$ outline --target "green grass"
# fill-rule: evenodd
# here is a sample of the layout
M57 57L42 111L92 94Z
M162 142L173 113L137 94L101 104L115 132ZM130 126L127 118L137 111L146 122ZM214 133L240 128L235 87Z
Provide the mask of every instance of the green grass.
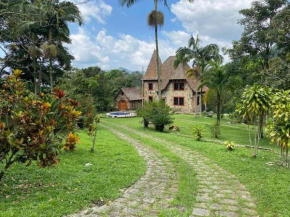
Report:
M78 132L81 139L81 144L78 144L78 149L73 153L63 152L60 157L61 161L55 168L40 169L34 164L29 167L18 164L13 165L4 176L3 184L0 184L0 217L21 216L60 216L76 212L92 204L92 201L97 201L102 198L105 202L117 198L121 193L119 190L130 186L144 174L145 170L145 163L134 148L126 142L120 139L109 131L100 127L98 134L96 149L95 153L89 153L92 142L92 138L88 137L84 131ZM93 166L85 167L85 163L91 163Z
M264 151L260 151L258 156L256 159L251 157L252 150L238 146L233 152L227 152L225 146L207 142L197 142L190 138L180 137L176 133L167 131L164 133L155 132L152 127L148 129L144 129L140 123L140 118L135 118L133 119L105 119L108 121L127 126L153 136L167 140L187 147L197 151L212 160L225 169L237 177L241 183L245 185L248 191L251 193L257 204L257 210L260 216L289 216L290 210L290 187L289 182L290 174L290 170L277 164L271 165L266 164L269 162L276 162L279 160L279 156L275 153ZM239 129L227 129L231 127L225 127L223 131L222 131L224 138L232 137L226 140L234 140L236 136L239 137L239 143L246 142L247 141L246 126L237 124L233 126ZM187 132L183 127L189 127L195 124L193 116L181 115L175 115L175 123L177 123L181 129L182 133L190 135L191 132ZM199 119L199 122L204 123L209 123L210 121L206 119ZM222 120L222 124L225 124L226 120ZM180 123L187 123L184 126ZM236 132L236 134L231 133Z
M180 132L172 131L172 133L185 135L188 136L192 136L192 130L193 126L198 125L203 126L205 130L205 138L207 139L221 141L219 142L228 141L233 141L241 145L249 145L248 125L243 124L229 124L230 121L234 122L234 120L225 117L221 119L221 127L220 125L221 132L221 136L217 139L211 134L210 127L216 120L216 118L209 118L205 117L201 118L194 118L194 115L178 114L173 115L174 120L174 124L175 124L180 128ZM139 129L143 128L140 123L141 119L137 118L132 118L134 119L128 118L114 119L117 122L121 122L121 123L129 126L133 126ZM273 149L278 151L279 149L278 147L270 143L270 139L267 136L266 130L264 130L265 138L261 140L260 145L261 147ZM256 133L257 127L256 126L250 125L251 134L252 136ZM165 134L169 132L168 130L165 130ZM253 142L254 137L251 141Z

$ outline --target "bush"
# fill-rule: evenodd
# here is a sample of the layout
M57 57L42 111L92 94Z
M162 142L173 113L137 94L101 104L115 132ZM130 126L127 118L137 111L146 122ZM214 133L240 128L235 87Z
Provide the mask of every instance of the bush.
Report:
M137 115L140 117L142 117L142 123L145 128L147 128L148 127L152 112L153 107L153 103L149 101L145 101L143 105L143 108L142 106L137 109Z
M79 139L73 132L81 112L76 110L77 102L66 97L64 92L60 88L55 88L52 93L46 95L41 92L38 96L28 91L25 84L20 79L21 70L15 70L14 75L6 76L0 92L0 161L1 165L0 180L8 168L15 162L26 163L28 167L35 160L39 167L46 167L54 165L59 162L58 156L61 149L73 151ZM63 137L67 137L65 143L61 145Z
M198 125L197 125L195 126L194 126L192 131L193 135L193 138L197 141L201 141L205 134L205 132L204 128Z
M233 151L235 146L236 145L234 141L227 141L223 143L225 144L228 151Z
M210 126L212 127L210 127L212 135L216 138L218 138L221 133L220 130L220 125L216 122L212 125Z
M170 116L170 114L171 110L169 106L168 107L162 99L161 101L145 102L143 108L139 108L137 111L138 116L143 118L143 123L144 127L148 127L148 126L151 121L154 125L156 130L162 132L163 132L165 126L173 123L173 119Z
M157 114L152 116L152 122L154 125L156 130L162 132L164 131L164 128L165 126L173 123L173 120L169 115L165 114Z

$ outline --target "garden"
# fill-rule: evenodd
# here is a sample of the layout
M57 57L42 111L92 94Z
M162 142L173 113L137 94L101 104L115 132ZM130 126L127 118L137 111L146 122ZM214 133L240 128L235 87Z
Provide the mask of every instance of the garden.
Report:
M97 66L82 68L71 67L75 58L66 46L71 43L70 24L83 25L83 19L80 9L90 1L81 2L53 0L49 1L3 0L0 4L0 48L3 53L0 62L0 217L25 216L174 216L289 216L290 210L289 184L290 108L290 55L289 32L290 4L287 0L254 1L249 8L240 10L241 19L237 22L244 28L240 39L232 42L232 46L221 48L216 44L202 45L200 35L190 36L188 46L177 48L172 66L176 70L188 68L185 79L168 79L173 85L172 104L166 103L162 81L162 63L159 59L158 35L160 27L164 25L165 15L158 9L161 5L170 10L169 2L154 0L154 9L148 15L146 24L154 29L155 39L153 44L156 63L153 68L156 75L151 87L158 87L156 92L149 88L149 98L144 99L144 81L143 72L118 69L104 70ZM116 96L124 87L139 90L143 93L142 99L134 117L120 118L108 118L105 113L116 110ZM140 1L120 0L120 6L129 8ZM187 97L181 97L187 87L191 88ZM196 1L187 0L187 4L196 4ZM186 107L190 108L190 112L183 112ZM192 86L186 86L190 79ZM225 56L230 58L226 63Z

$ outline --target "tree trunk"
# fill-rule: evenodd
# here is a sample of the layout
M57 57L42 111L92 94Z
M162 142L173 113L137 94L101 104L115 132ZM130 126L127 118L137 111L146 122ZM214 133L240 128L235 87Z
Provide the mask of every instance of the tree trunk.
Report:
M197 118L197 97L198 99L197 91L197 87L195 91L194 102L194 106L195 118Z
M260 114L259 121L259 127L258 125L259 131L259 136L260 140L262 138L264 138L263 133L263 128L264 116L264 112L261 116Z
M50 57L49 61L50 67L49 66L50 70L50 87L52 93L53 90L53 82L52 69L52 60Z
M157 19L155 19L155 35L156 51L156 65L157 69L158 85L158 97L159 101L162 99L161 94L161 79L159 63L159 56L158 39L158 32ZM159 1L155 0L155 10L157 14L158 10L157 12L158 9L158 2Z
M7 161L6 160L6 164L5 166L0 173L0 183L4 175L7 170L15 161L12 160L14 156L17 152L18 151L14 152L16 151L12 151L11 155Z
M36 79L37 75L36 70L36 59L37 58L33 57L33 64L34 70L33 74L34 80L34 91L36 95L37 93L37 84Z
M220 115L221 111L220 112L221 109L221 97L219 92L217 92L217 124L220 125L221 113Z
M52 93L53 90L53 82L52 67L52 59L50 55L49 62L50 68L49 66L50 72L50 87ZM49 34L49 43L52 44L52 31L50 27Z
M97 134L97 130L96 128L93 141L93 145L91 149L92 154L95 150L95 146Z
M42 67L40 63L39 75L38 82L38 88L39 92L41 92L41 88L42 78Z
M202 117L202 86L200 90L201 91L200 94L200 117Z

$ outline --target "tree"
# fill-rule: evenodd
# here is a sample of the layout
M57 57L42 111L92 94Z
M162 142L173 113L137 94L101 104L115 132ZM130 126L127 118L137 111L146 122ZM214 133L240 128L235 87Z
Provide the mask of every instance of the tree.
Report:
M39 71L38 85L40 90L41 82L50 84L51 90L53 87L53 81L52 73L56 76L61 75L64 69L68 70L70 67L70 63L73 58L63 46L63 42L70 44L68 22L77 22L81 23L80 13L76 5L71 2L65 1L59 2L59 0L43 1L38 1L16 0L10 1L4 0L4 3L0 5L0 13L5 14L0 20L0 28L1 32L0 41L3 45L2 49L5 53L4 63L2 69L3 71L7 67L23 69L22 78L35 81L36 69L40 70ZM41 57L30 51L36 51L37 48L43 51ZM44 55L50 64L44 61ZM45 76L48 71L49 76Z
M227 69L226 71L226 67L222 65L222 61L220 60L216 60L218 61L210 61L204 72L201 76L201 85L206 85L209 89L210 90L206 93L208 94L215 93L216 97L217 122L217 125L221 124L220 123L222 106L224 101L225 93L229 90L233 90L237 84L236 79L236 77L232 76L229 75Z
M79 138L74 132L77 120L81 112L76 109L77 103L73 100L66 97L64 92L60 88L55 88L52 93L46 95L42 93L37 96L26 89L26 85L20 80L21 70L15 70L14 75L10 75L6 77L0 92L0 164L1 162L0 182L5 173L13 163L17 162L22 163L27 163L28 167L34 160L40 168L56 165L59 161L58 156L62 148L71 151L73 151ZM65 136L66 138L65 143L61 145Z
M243 58L247 59L247 62L251 61L251 62L255 63L255 68L253 71L256 73L262 73L264 70L269 68L269 61L275 54L275 48L276 44L274 39L271 36L273 29L273 22L275 17L281 9L287 5L287 0L266 0L262 1L253 1L251 8L241 10L240 13L244 16L239 22L244 28L241 39L233 42L233 48L228 50L230 57L234 60L243 59ZM263 83L265 76L257 76L256 82ZM257 65L257 61L259 64Z
M188 47L180 47L176 52L176 56L177 58L174 63L174 67L177 68L181 63L184 67L184 65L193 60L192 68L187 72L188 77L193 77L196 81L200 79L200 74L201 76L204 72L207 66L211 60L222 60L222 56L219 53L219 49L217 45L215 44L211 44L204 47L200 46L201 41L198 35L197 35L195 39L192 35L188 42ZM198 87L196 84L195 97L195 117L197 117L197 98ZM201 90L201 95L202 93L202 85L200 88ZM200 115L201 117L202 108L200 111ZM200 97L200 100L202 100L202 97ZM202 105L202 103L199 104Z
M160 11L158 11L158 1L163 1L164 4L168 9L167 0L152 0L154 1L155 9L148 14L147 18L147 22L150 27L154 27L155 33L156 54L156 64L157 70L156 68L158 80L158 99L160 100L162 99L161 94L161 76L158 58L159 58L158 36L158 26L160 26L160 27L164 25L164 14ZM138 2L138 0L120 0L122 6L126 5L128 8ZM193 2L193 0L188 0L189 2Z
M258 150L260 139L262 138L261 136L263 129L263 121L265 116L269 111L271 107L271 98L272 90L268 87L264 87L260 85L256 84L252 85L254 86L248 86L243 93L241 97L241 102L242 103L238 104L237 111L243 119L246 119L249 125L249 121L254 122L258 117L258 128L257 133L255 137L255 152L253 153L253 157L256 157L258 154ZM248 126L250 144L252 143L251 141L251 137L249 128Z
M276 92L273 96L273 101L272 105L273 113L273 120L269 125L269 134L271 138L272 143L275 143L281 147L281 158L282 164L284 164L284 162L287 167L289 167L288 154L288 152L290 144L290 111L290 90L286 91L282 91Z
M50 82L50 87L52 91L53 89L52 61L57 55L57 42L60 41L68 43L70 42L69 35L69 30L67 22L78 22L80 26L82 24L82 20L79 9L74 3L67 1L59 2L59 0L53 0L49 1L45 1L41 7L41 11L43 19L45 23L46 27L48 30L48 34L46 37L48 41L47 44L44 44L44 51L46 55L49 60Z

